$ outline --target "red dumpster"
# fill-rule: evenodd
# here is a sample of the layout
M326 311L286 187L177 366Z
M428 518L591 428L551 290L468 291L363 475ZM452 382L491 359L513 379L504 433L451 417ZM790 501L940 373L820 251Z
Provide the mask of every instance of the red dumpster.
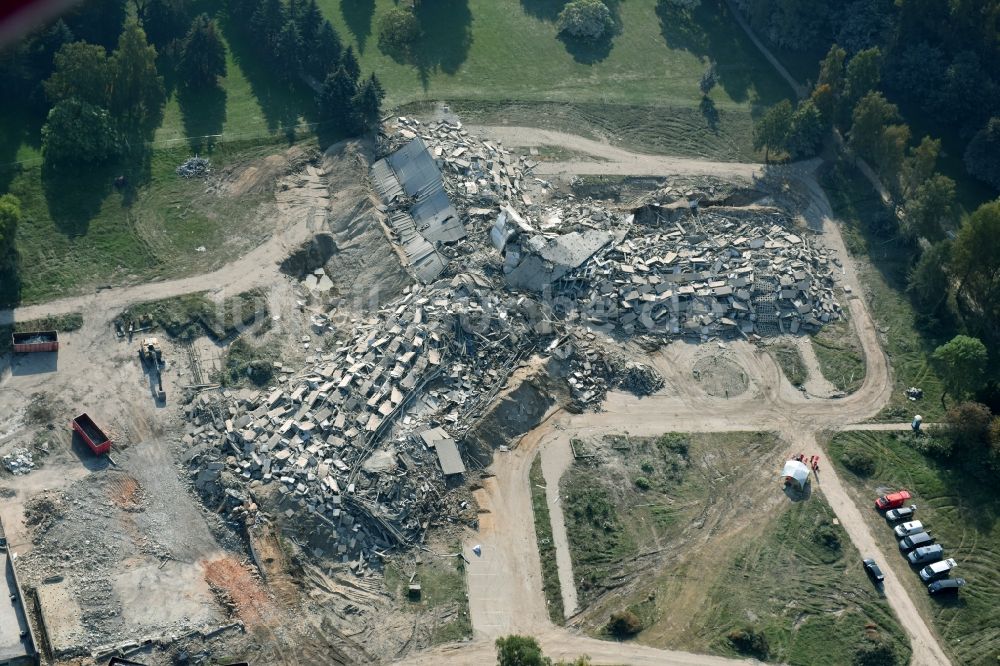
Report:
M38 331L36 332L16 332L12 334L13 350L17 353L44 352L52 352L57 351L59 347L58 336L56 331Z
M112 446L112 442L99 426L98 427L87 413L84 413L72 420L72 428L79 434L89 447L96 454L104 454L109 452Z

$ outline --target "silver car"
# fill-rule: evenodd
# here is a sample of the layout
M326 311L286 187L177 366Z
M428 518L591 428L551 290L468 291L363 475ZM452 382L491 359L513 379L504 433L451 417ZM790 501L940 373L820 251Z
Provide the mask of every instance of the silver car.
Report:
M921 521L910 521L897 526L893 529L897 539L900 539L924 531L924 528Z
M911 565L926 564L938 561L943 558L943 548L939 543L934 545L919 547L907 555L907 559Z

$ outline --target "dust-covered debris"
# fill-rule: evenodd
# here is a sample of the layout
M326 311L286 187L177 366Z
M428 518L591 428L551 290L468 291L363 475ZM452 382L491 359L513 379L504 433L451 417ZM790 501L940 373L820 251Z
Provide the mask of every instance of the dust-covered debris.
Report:
M10 453L3 455L0 461L5 469L13 475L17 476L27 474L35 468L35 463L33 459L32 452L24 448L18 447L13 449Z
M209 159L200 157L197 155L189 158L175 169L176 174L185 178L200 178L208 176L211 172L211 164Z

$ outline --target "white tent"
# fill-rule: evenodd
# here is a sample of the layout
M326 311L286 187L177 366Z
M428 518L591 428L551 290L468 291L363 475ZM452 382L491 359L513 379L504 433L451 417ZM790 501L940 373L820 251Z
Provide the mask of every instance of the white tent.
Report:
M795 483L800 489L804 487L808 480L809 476L809 468L802 462L795 460L790 460L785 463L782 476L787 486L789 482Z

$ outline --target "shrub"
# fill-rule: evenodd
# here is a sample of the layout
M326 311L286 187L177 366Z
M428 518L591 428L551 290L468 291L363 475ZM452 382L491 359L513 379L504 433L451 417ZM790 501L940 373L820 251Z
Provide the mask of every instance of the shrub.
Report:
M868 638L858 647L853 660L855 666L895 666L898 662L898 656L893 645L880 636L876 638Z
M410 55L414 45L419 39L421 35L420 25L412 10L403 8L395 8L386 13L379 21L378 36L378 41L380 49L387 53L405 56Z
M650 489L652 484L646 477L641 476L636 478L634 482L636 486L641 490L646 491Z
M825 519L815 529L813 533L814 540L818 543L833 551L839 552L841 547L841 537L840 533L835 525Z
M602 0L574 0L567 4L559 14L557 24L559 32L575 38L592 41L597 41L609 33L615 25L611 12Z
M768 642L765 635L756 629L751 627L746 627L741 629L735 629L728 634L727 638L736 650L742 654L755 657L761 660L766 660L769 655L769 649Z
M618 638L628 638L634 636L642 630L642 623L638 616L630 610L624 610L611 615L606 627L608 633Z
M959 448L960 453L968 453L974 455L981 455L986 449L989 441L992 416L989 408L982 404L974 402L963 402L954 406L947 411L945 419L949 426L949 430L955 446Z
M843 451L840 457L842 463L851 471L860 476L869 476L875 472L876 468L876 462L871 453L859 446L855 445L847 448Z

